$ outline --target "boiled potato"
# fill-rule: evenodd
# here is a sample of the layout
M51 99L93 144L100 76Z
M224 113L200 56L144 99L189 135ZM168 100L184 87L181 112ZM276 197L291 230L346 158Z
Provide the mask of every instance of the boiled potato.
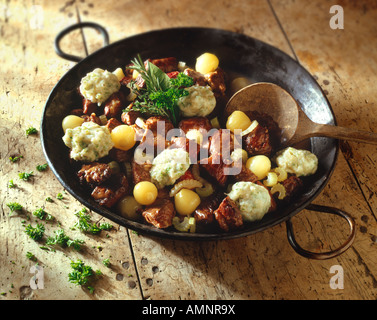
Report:
M125 76L123 71L122 68L117 68L114 72L113 70L113 74L115 74L120 82Z
M62 124L63 131L66 132L67 129L72 129L81 125L84 121L84 119L78 116L74 115L68 115L63 119Z
M257 155L252 157L251 157L247 160L246 165L247 168L256 175L259 180L261 180L265 178L270 171L271 169L271 162L269 158L267 156L263 155Z
M136 200L133 196L129 195L123 198L118 202L117 207L117 212L122 216L129 219L133 220L137 220L140 218L140 214L138 212L142 207L142 205L136 201Z
M134 129L130 126L126 125L119 125L112 130L111 135L112 142L114 143L114 147L126 151L130 149L134 146L136 142Z
M158 190L156 186L151 182L147 181L141 181L134 186L133 193L135 200L139 203L143 205L149 205L153 203L156 199L158 194Z
M218 68L219 64L219 60L216 55L215 55L211 53L204 53L197 58L195 67L196 71L201 73L204 74L209 73L214 71Z
M237 129L239 129L243 131L247 129L252 123L250 119L244 112L236 110L228 117L226 124L226 128L231 131L233 132Z
M177 212L181 215L189 215L195 211L195 210L199 205L201 201L199 195L193 191L188 189L182 189L174 196L175 206Z

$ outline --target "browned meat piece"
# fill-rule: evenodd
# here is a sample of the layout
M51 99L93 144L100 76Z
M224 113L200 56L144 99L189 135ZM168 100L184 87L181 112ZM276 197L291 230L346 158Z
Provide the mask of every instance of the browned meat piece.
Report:
M264 155L269 156L272 152L272 146L270 142L270 138L268 129L263 127L258 124L254 130L246 135L242 138L242 142L246 151L247 151L250 156L255 155Z
M114 93L109 97L105 103L104 108L104 114L109 118L115 118L119 116L122 112L122 110L126 107L125 102L125 98L122 92L120 91Z
M188 169L176 182L177 183L181 181L188 180L195 180L195 178L191 170L192 169Z
M214 215L221 229L228 231L240 228L243 224L242 216L235 202L227 196L221 203L218 208L218 209L214 211Z
M166 73L169 73L178 70L178 62L177 58L173 57L169 57L165 58L148 60L159 68Z
M243 181L254 182L258 181L258 179L256 175L252 172L243 164L242 164L240 173L234 176L234 179L237 181Z
M112 118L108 120L105 126L109 129L110 132L116 127L122 124L120 121L115 118Z
M189 76L194 79L194 84L201 85L199 86L204 86L207 84L204 75L190 68L186 68L183 73Z
M150 173L151 165L152 164L138 164L133 158L132 165L133 183L136 184L142 181L151 181Z
M286 191L286 195L284 199L284 201L288 201L294 197L300 191L303 186L303 184L302 180L298 177L294 175L291 175L285 180L280 183L284 186L284 187Z
M225 74L223 70L219 68L218 67L215 71L204 75L205 79L207 83L211 88L215 95L216 96L222 96L224 95L226 90L225 79Z
M148 118L145 122L145 129L150 130L152 131L154 135L158 134L162 135L166 137L168 132L172 129L174 129L174 126L171 121L161 116L153 116ZM162 132L158 132L158 128L159 130L161 127Z
M188 152L189 154L190 159L191 163L197 163L198 155L200 151L200 146L193 140L188 139L184 137L174 137L171 139L171 143L169 147L169 148L174 149L182 149Z
M95 187L91 194L95 201L101 205L110 208L114 206L119 200L127 194L129 186L126 176L122 172L115 177L113 176L111 180L111 183Z
M84 99L83 102L83 110L82 110L84 114L89 115L97 112L97 108L98 108L97 104L94 103L87 99Z
M120 81L122 87L124 87L128 85L132 80L133 79L132 76L132 71L128 70L128 69L126 69L127 72L127 70L130 72L128 73L126 72L125 77Z
M103 163L94 162L92 163L87 165L83 165L81 169L79 170L77 174L81 183L85 182L92 186L101 184L108 180L111 177L112 173L111 169L107 164Z
M184 119L180 122L178 127L179 127L186 135L189 130L195 129L199 131L203 134L209 132L212 128L210 121L205 117L194 117L190 118Z
M212 156L214 163L218 163L222 160L225 159L230 161L230 156L234 148L235 142L233 133L229 130L223 129L219 129L210 139L209 153L211 157Z
M178 76L179 72L180 71L175 71L167 73L167 76L172 79L174 79Z
M83 110L82 108L79 108L71 110L70 114L72 115L81 116L83 115Z
M224 187L225 186L228 179L228 175L226 175L225 168L229 167L230 166L226 165L221 161L219 163L215 163L211 155L209 158L204 159L200 161L200 164L208 173L211 176L218 182L220 186Z
M101 121L100 121L99 117L97 117L95 113L93 113L89 116L90 115L84 115L80 116L84 119L84 122L93 122L99 124L97 125L101 125Z
M158 198L152 205L146 207L142 214L145 220L149 223L158 228L166 228L172 225L172 220L175 215L175 211L173 202L171 200L162 198Z
M136 78L135 81L135 85L140 88L144 88L145 86L145 81L140 73Z
M251 120L257 120L259 124L263 127L268 129L269 134L270 138L270 142L273 148L279 147L281 135L281 130L278 125L273 119L270 115L256 111L245 111L245 112Z
M224 194L222 193L217 192L204 199L195 211L195 212L194 216L197 223L206 225L212 223L214 219L214 212L219 206L221 202L224 198Z
M132 149L127 151L115 148L112 148L109 152L109 157L113 160L119 162L129 162L131 159L133 155Z
M121 121L126 124L129 125L134 125L137 118L142 116L140 112L131 110L132 111L124 112L121 115Z

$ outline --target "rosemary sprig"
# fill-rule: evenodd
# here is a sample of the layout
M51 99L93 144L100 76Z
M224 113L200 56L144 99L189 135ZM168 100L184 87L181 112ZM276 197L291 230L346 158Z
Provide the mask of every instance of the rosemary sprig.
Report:
M131 83L131 89L137 96L132 106L132 111L138 111L144 114L156 115L166 117L171 120L174 125L177 125L180 117L180 111L177 102L179 98L188 94L188 91L184 90L184 87L188 87L194 84L194 82L192 78L182 73L179 73L176 79L170 79L168 75L155 65L148 61L147 62L147 68L141 58L139 54L135 59L131 61L133 65L127 68L137 70L145 82L145 87L139 88L133 80ZM125 109L126 112L131 110L131 109Z

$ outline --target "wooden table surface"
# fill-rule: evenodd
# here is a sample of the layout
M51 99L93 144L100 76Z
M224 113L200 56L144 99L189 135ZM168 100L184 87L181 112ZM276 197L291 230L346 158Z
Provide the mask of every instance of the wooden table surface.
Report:
M1 163L0 198L0 300L32 299L39 300L74 299L183 300L202 299L246 300L311 299L377 299L377 200L376 196L377 154L375 145L343 141L335 170L322 193L313 203L333 206L350 213L356 222L356 238L352 247L338 257L321 261L304 258L295 252L287 241L285 223L250 236L233 240L198 242L175 241L136 234L111 222L114 228L93 237L73 228L76 219L74 215L83 206L66 192L50 170L39 172L35 167L45 162L38 134L26 136L26 129L32 126L39 129L44 104L54 85L74 64L57 56L53 48L54 37L64 28L79 21L93 21L107 27L111 42L150 30L181 26L215 27L246 34L277 47L296 59L313 75L328 97L340 126L377 132L377 7L375 1L331 0L218 0L102 1L92 0L52 1L0 0L0 31L0 109L0 159ZM292 219L299 244L312 251L326 251L341 244L348 235L347 225L338 217L304 210ZM61 227L71 237L85 240L84 250L76 251L71 248L58 248L54 251L46 250L24 233L25 225L38 222L31 212L41 207L56 218L45 225L48 236ZM79 260L103 273L94 283L94 294L68 281L70 262ZM70 53L85 56L84 40L90 54L102 45L95 32L85 29L85 41L78 30L69 40L63 41L63 48ZM333 5L340 5L344 14L344 29L331 29L330 19L335 15L329 11ZM36 262L27 258L27 252L32 252L43 271L43 286L32 279ZM23 207L23 212L11 214L7 204L18 201ZM18 173L34 171L34 177L28 181L19 180ZM337 287L330 286L330 280L336 275L343 276ZM93 222L103 222L107 220L92 211ZM9 156L23 155L18 162L10 162ZM11 179L17 187L11 188L7 185ZM111 264L108 268L102 261L108 258ZM63 199L57 199L57 193L62 193ZM35 289L30 283L39 284ZM53 202L45 201L50 196Z

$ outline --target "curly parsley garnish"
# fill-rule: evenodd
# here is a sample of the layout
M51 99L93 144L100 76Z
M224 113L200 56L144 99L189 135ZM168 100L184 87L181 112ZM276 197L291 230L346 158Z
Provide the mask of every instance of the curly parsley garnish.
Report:
M75 239L74 240L70 239L70 237L66 235L63 229L62 229L55 231L55 236L51 237L48 237L46 241L46 245L52 246L57 244L61 246L62 247L70 247L72 246L75 250L79 251L81 249L81 245L85 242L83 240Z
M75 213L78 219L78 221L75 225L80 231L89 233L93 234L97 234L99 233L103 230L110 230L112 227L112 225L108 223L103 223L99 225L96 224L91 222L91 217L88 213L87 209L83 207L83 209Z
M180 114L180 110L177 104L178 98L188 95L188 92L183 88L186 87L192 86L194 83L193 79L183 73L179 73L175 79L170 79L168 75L155 65L148 61L147 62L147 68L144 64L139 54L138 57L131 61L133 65L127 68L137 70L145 82L145 88L139 88L133 80L131 84L132 91L136 94L137 97L132 105L132 110L147 114L166 117L171 120L174 125L178 125ZM131 109L124 109L125 112L130 111Z
M19 173L19 178L22 180L26 181L30 180L30 178L34 176L34 174L32 170L31 172L27 173L28 172L23 172Z
M9 160L13 163L17 162L22 158L24 157L21 155L17 156L11 156L10 155Z
M40 224L37 224L36 227L32 227L29 223L25 228L25 233L31 238L36 241L37 241L41 240L44 235L45 229L44 225Z
M95 292L93 287L88 285L93 279L94 275L100 275L103 273L99 270L98 270L94 272L91 266L85 265L84 262L79 259L75 262L71 260L71 266L72 270L68 275L69 282L83 286L88 284L87 288L91 293Z
M39 172L47 170L48 166L48 164L46 163L42 165L37 165L36 168Z
M11 202L13 203L7 203L8 208L11 210L11 214L12 213L16 211L22 211L23 207L22 205L16 202Z
M28 127L30 128L26 129L26 135L28 136L33 134L37 134L38 131L37 130L35 127Z

